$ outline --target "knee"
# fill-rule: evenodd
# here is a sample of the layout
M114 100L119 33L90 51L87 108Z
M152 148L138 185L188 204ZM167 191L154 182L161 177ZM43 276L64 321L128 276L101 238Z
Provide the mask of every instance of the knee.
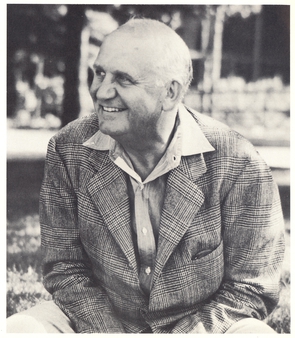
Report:
M276 334L276 333L272 328L262 321L259 320L254 318L245 318L233 324L225 333L228 334L244 333L267 334Z
M6 319L6 332L9 333L46 333L46 331L43 325L35 318L31 316L22 314L14 314Z

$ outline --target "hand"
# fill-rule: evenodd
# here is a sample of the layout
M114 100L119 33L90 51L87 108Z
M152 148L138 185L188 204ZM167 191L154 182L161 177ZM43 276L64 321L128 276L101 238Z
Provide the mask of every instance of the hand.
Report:
M194 329L187 333L193 333L204 334L208 333L205 328L202 322L199 322L194 328Z
M171 333L175 333L180 332L184 329L181 328L184 327L188 328L188 333L206 334L208 333L205 328L202 322L200 317L196 315L190 315L182 318L176 325Z

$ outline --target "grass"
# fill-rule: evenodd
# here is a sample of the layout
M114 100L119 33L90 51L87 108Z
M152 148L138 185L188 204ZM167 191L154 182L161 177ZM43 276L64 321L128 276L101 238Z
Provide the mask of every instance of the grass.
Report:
M7 166L7 267L7 316L26 309L43 300L51 299L49 293L44 289L42 284L41 269L40 230L39 224L38 207L39 192L43 174L44 166L44 159L36 159L34 160L16 160L8 161Z
M290 283L290 223L289 219L285 219L285 226L286 230L285 233L286 244L285 257L283 265L283 269L281 279L281 288L280 299L278 304L274 311L271 313L266 322L278 333L286 333L284 334L290 333L291 318L290 313L291 290Z
M33 161L9 161L7 169L8 174L7 183L7 207L8 205L7 220L7 316L26 309L34 305L43 300L48 300L52 297L42 286L41 267L40 234L38 208L38 196L43 173L44 160L35 160ZM279 333L290 333L290 226L290 222L286 218L286 254L282 276L282 289L279 304L267 320L267 323Z
M26 309L42 300L47 300L51 299L51 295L45 290L42 284L41 269L40 234L38 213L33 215L22 217L18 220L12 222L8 222L7 239L7 316L8 316Z

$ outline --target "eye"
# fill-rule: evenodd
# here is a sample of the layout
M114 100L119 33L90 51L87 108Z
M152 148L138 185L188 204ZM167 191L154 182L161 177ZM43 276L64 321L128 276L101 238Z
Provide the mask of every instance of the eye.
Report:
M119 84L124 85L129 85L133 84L132 78L131 80L127 75L121 74L117 74L116 79L119 83Z
M103 71L98 69L94 71L96 72L95 73L96 77L103 78L105 77L106 73Z
M93 67L94 75L95 79L99 81L103 81L104 77L105 79L106 74L102 67L98 66L93 65L95 66Z

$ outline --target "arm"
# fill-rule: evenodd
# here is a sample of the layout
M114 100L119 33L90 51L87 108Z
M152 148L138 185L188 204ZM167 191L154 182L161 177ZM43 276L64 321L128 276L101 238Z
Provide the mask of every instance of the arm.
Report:
M224 247L224 277L219 289L204 305L200 311L193 315L185 317L175 326L173 332L182 332L203 333L204 328L209 333L223 333L238 320L249 317L253 317L262 320L273 310L277 303L278 299L280 274L284 248L284 227L278 190L266 165L259 158L249 161L223 201L221 206L222 212L222 223Z
M53 138L49 143L45 167L45 173L40 195L41 248L42 246L43 262L44 286L53 296L55 302L71 320L77 333L91 333L102 332L107 333L124 332L123 326L113 313L111 305L107 296L102 288L94 282L90 263L81 243L77 223L77 201L70 175L58 152Z

